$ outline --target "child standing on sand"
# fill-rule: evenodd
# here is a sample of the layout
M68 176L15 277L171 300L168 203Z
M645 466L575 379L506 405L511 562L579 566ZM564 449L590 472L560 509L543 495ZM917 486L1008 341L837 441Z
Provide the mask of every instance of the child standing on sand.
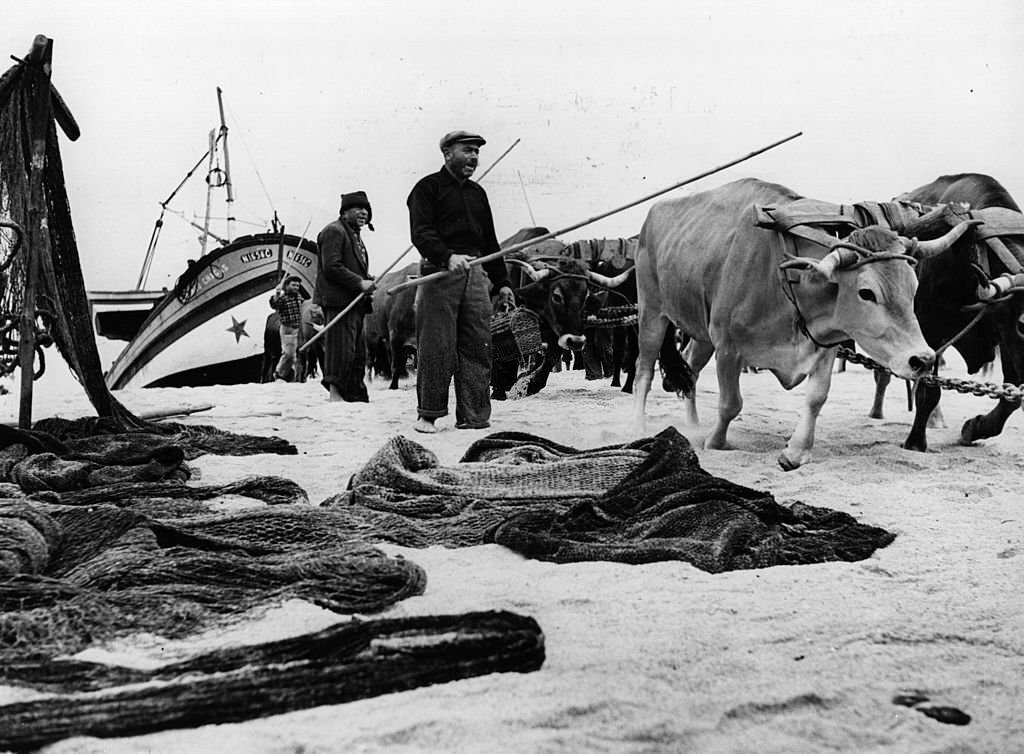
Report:
M302 305L305 299L301 290L301 277L291 275L283 279L282 283L275 291L270 302L271 307L278 311L280 318L279 328L281 347L281 357L275 369L274 377L278 380L287 381L294 380L298 375L296 358L302 324Z

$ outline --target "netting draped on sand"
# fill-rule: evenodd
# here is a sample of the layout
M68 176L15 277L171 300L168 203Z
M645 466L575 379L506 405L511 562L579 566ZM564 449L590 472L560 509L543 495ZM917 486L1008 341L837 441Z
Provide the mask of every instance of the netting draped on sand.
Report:
M251 477L223 485L192 485L186 459L198 455L187 434L116 433L87 436L80 429L60 437L37 427L29 432L3 427L0 437L0 683L29 686L57 696L0 707L0 748L28 749L72 735L114 736L257 717L495 672L536 670L544 661L543 635L533 619L504 612L342 623L320 632L283 641L222 650L147 672L59 658L100 642L141 632L176 639L290 599L300 599L346 616L377 613L425 590L426 574L417 564L376 550L336 511L310 506L306 492L291 480L274 477ZM255 506L227 514L215 504L226 496L248 496ZM58 431L70 425L51 421L43 426Z
M334 626L316 633L256 646L216 651L149 672L74 661L27 664L9 670L8 677L73 693L1 707L0 748L24 750L74 735L123 736L165 729L244 720L497 672L527 672L539 669L544 661L543 635L534 619L507 612L485 612L448 616L432 616L355 622Z
M366 537L414 547L436 544L456 546L496 542L532 558L561 562L603 560L637 563L674 559L685 560L708 572L866 558L895 538L883 529L860 523L845 513L799 503L783 506L768 493L748 488L711 475L702 468L687 440L672 427L654 436L629 443L588 450L571 448L534 435L509 432L493 434L474 443L456 466L443 467L429 450L401 436L388 441L352 479L349 490L324 502L359 523Z
M7 684L28 685L56 696L0 707L6 725L0 746L27 748L75 734L110 736L249 718L491 672L536 670L543 662L543 634L533 619L502 612L358 622L281 642L225 650L146 672L58 658L111 638L144 632L175 638L294 597L345 615L379 612L425 589L426 573L405 558L388 556L373 544L468 546L494 541L529 557L559 562L685 560L706 571L863 559L894 536L836 511L801 504L781 505L770 495L706 473L685 438L673 429L633 442L581 450L526 433L495 433L474 442L455 465L443 466L430 450L402 436L392 438L352 477L348 490L311 507L301 488L285 479L253 478L215 487L188 484L187 452L161 435L133 433L59 439L47 432L6 431L0 461L8 495L0 510L0 669ZM227 513L203 502L240 493L270 504Z

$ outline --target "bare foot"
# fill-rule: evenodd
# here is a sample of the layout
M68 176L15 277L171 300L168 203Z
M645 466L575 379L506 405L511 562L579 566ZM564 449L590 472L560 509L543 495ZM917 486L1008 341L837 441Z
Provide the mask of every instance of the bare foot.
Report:
M436 433L439 429L435 426L434 419L430 419L421 417L417 421L413 426L413 429L418 432L425 433Z

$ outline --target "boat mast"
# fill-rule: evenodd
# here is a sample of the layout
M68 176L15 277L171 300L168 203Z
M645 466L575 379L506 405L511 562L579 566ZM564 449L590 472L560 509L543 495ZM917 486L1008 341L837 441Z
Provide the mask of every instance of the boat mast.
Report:
M223 143L224 165L224 183L226 190L227 227L226 234L228 242L232 241L233 233L232 225L235 219L233 213L233 194L228 147L228 130L225 119L221 88L217 86L217 94L220 119L220 137Z
M214 185L213 177L215 173L216 136L215 132L212 128L209 133L209 167L207 177L207 196L204 220L203 233L201 237L201 255L205 257L209 236L209 227L211 212L211 198Z

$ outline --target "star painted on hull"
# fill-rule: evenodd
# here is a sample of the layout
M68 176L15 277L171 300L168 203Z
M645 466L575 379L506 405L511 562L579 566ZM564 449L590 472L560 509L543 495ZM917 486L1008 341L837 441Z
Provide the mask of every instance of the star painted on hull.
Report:
M238 321L232 315L232 325L225 330L234 334L236 338L236 343L240 342L241 336L250 337L245 329L246 320Z

